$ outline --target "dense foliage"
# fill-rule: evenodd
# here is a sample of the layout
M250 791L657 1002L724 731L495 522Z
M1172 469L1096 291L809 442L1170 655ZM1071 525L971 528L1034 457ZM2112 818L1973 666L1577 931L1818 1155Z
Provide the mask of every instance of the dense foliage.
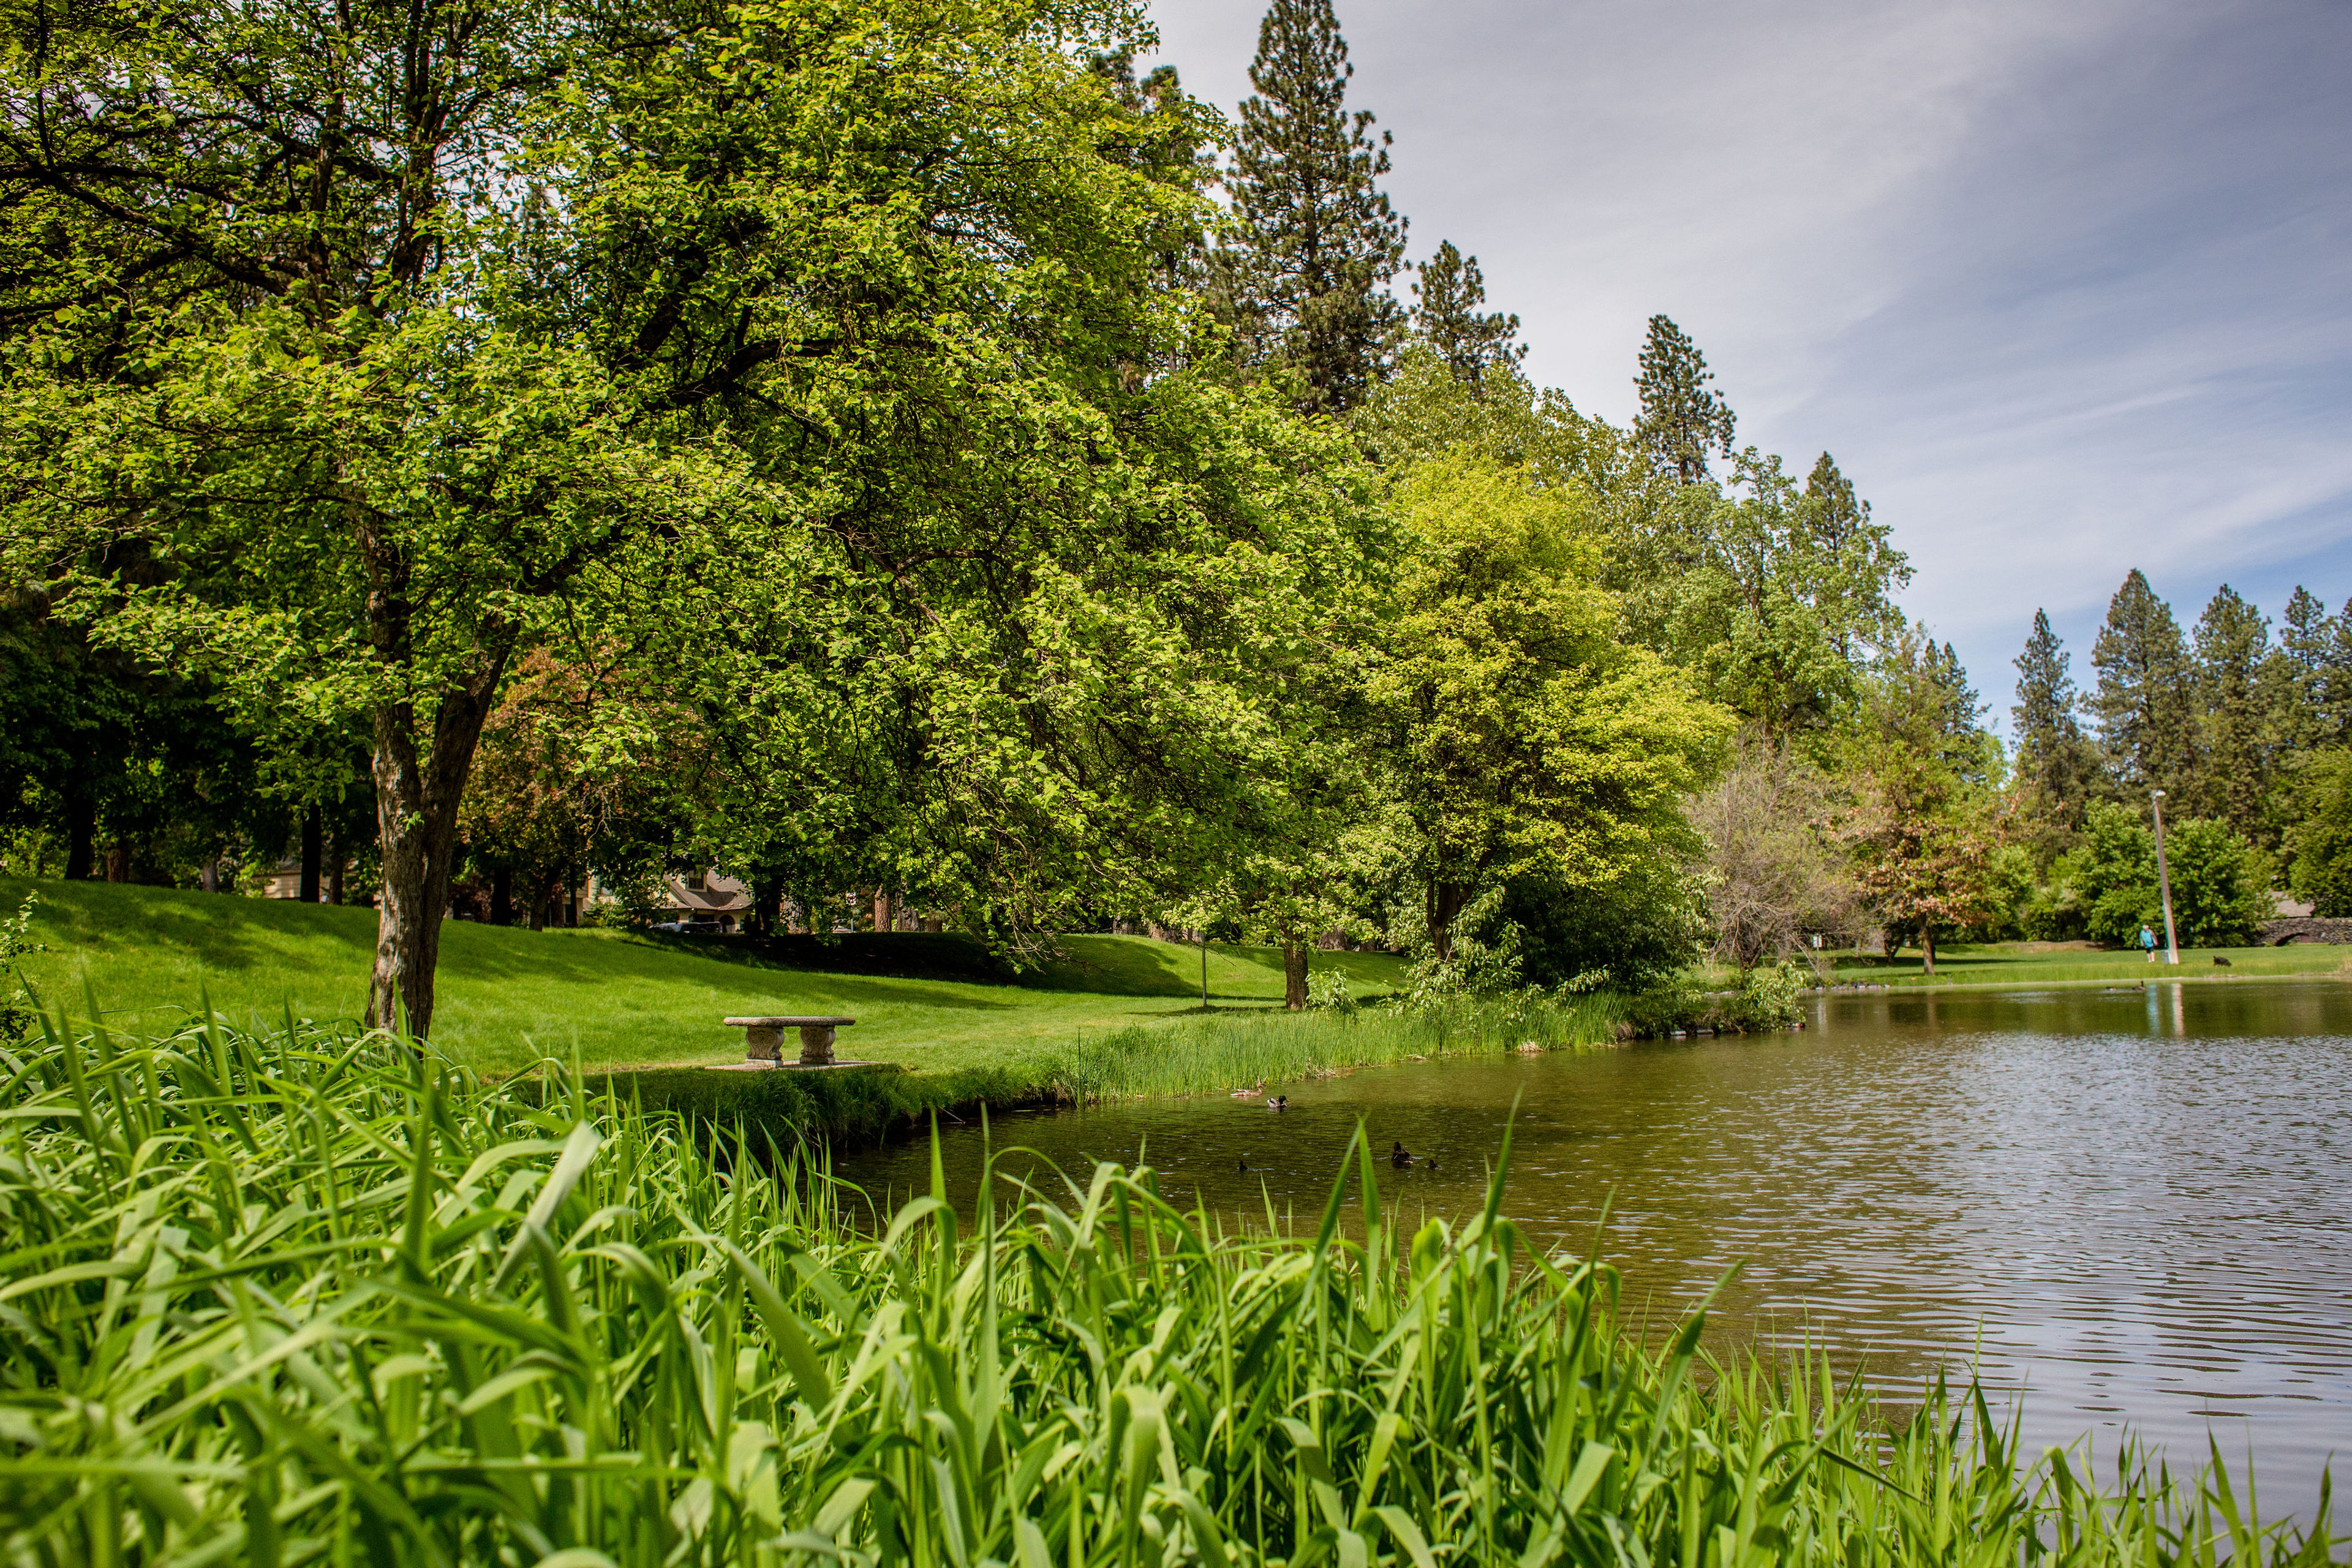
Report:
M2212 931L2248 930L2264 854L2334 909L2341 794L2326 762L2352 734L2352 625L2299 591L2280 626L2226 588L2187 632L2137 572L2116 596L2084 698L2045 618L2022 658L2013 769L1955 656L1896 606L1911 566L1832 455L1796 464L1750 446L1693 335L1653 317L1622 427L1528 381L1517 316L1491 307L1478 259L1442 242L1400 299L1408 225L1382 191L1390 141L1360 106L1330 0L1275 0L1235 126L1188 95L1124 0L526 5L498 0L324 9L269 0L244 7L21 14L0 70L0 824L12 869L248 890L282 866L298 896L373 903L382 929L368 1016L428 1033L440 921L577 920L592 876L604 918L646 918L672 875L740 878L753 929L951 923L1025 961L1073 927L1213 931L1279 943L1303 1007L1310 946L1370 940L1417 953L1433 985L1640 988L1712 949L1745 969L1832 943L2076 934L2120 884L2067 884L2090 806L2167 789L2176 817L2220 823L2250 850L2189 844Z

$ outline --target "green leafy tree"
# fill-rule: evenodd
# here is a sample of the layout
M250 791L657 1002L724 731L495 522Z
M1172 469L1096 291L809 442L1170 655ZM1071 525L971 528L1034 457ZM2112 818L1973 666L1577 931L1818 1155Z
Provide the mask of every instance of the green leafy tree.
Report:
M1223 257L1223 277L1244 342L1256 359L1281 366L1296 378L1300 410L1309 414L1342 414L1357 405L1382 378L1402 331L1404 311L1384 287L1402 267L1406 226L1377 184L1390 169L1388 133L1372 138L1373 115L1344 107L1352 67L1329 0L1275 0L1263 18L1250 75L1254 93L1241 104L1233 166L1225 181L1232 200L1236 247Z
M1528 486L1524 477L1467 453L1423 460L1401 476L1394 495L1405 531L1389 617L1369 687L1411 838L1412 867L1424 895L1423 929L1440 963L1453 959L1454 920L1475 900L1518 877L1539 876L1572 896L1605 890L1658 863L1693 859L1698 848L1679 804L1706 779L1730 723L1727 714L1698 698L1685 677L1618 636L1620 601L1597 584L1600 554L1574 494Z
M2195 683L2199 724L2196 748L2197 800L2201 810L2226 820L2234 831L2258 842L2270 832L2267 813L2273 772L2273 739L2263 674L2271 651L2267 617L2224 584L2215 594L2195 627L2193 640Z
M2214 818L2191 818L2168 824L2166 847L2177 934L2186 945L2222 945L2246 937L2268 916L2271 866L2266 856ZM2162 936L2164 918L2153 831L2130 805L2102 801L2088 811L2083 841L2058 862L2053 874L2070 889L2093 939L2114 945L2134 945L2143 927Z
M1877 911L1891 935L1907 936L1922 948L1926 972L1933 973L1937 940L1983 924L1994 904L1993 854L2006 836L1987 760L1998 748L1977 723L1981 709L1949 644L1939 647L1921 631L1906 630L1887 653L1871 687L1863 721L1840 743L1842 767L1856 799L1840 824L1862 896Z
M372 735L383 865L371 1021L430 1028L434 967L462 795L481 726L510 661L582 595L586 580L683 525L728 489L698 450L669 447L575 342L520 323L511 300L519 273L551 259L536 233L544 187L523 183L514 150L537 141L581 37L530 9L257 7L116 26L70 18L8 82L0 184L18 209L38 214L45 243L14 272L10 308L49 307L48 324L18 339L5 416L19 483L8 499L18 568L67 584L63 601L116 646L216 671L248 726L363 714ZM127 554L155 564L136 576L118 569Z
M2275 865L2271 857L2226 821L2204 816L2166 826L2166 866L2172 889L2177 931L2183 941L2200 947L2235 945L2249 941L2261 924L2273 915Z
M1514 365L1524 358L1527 347L1515 342L1520 325L1517 315L1483 311L1486 298L1483 277L1475 257L1464 257L1451 241L1444 241L1431 260L1422 266L1413 287L1416 301L1412 313L1413 325L1460 381L1480 390L1493 366Z
M1710 455L1732 456L1737 416L1715 385L1704 356L1689 337L1669 318L1662 314L1651 317L1636 384L1641 411L1633 433L1657 471L1689 486L1708 479Z
M2081 841L2057 862L2053 876L2069 889L2092 939L2111 944L2128 945L2144 927L2161 933L2163 924L2152 831L2128 805L2101 801L2089 807Z
M2135 568L2116 594L2094 647L2093 661L2099 681L2089 701L2109 769L2122 789L2138 794L2158 787L2187 798L2194 767L2193 730L2196 716L2191 670L2182 636L2168 606L2152 592L2144 575Z
M433 964L475 748L515 661L532 651L690 653L680 683L741 697L773 781L802 776L781 741L816 730L789 704L847 694L845 747L808 774L856 780L864 800L917 781L886 826L986 922L1034 921L1096 871L1126 878L1161 816L1196 843L1184 794L1217 775L1224 718L1281 690L1279 605L1363 552L1320 528L1349 491L1276 408L1187 373L1190 310L1159 288L1168 253L1204 216L1189 165L1138 155L1150 127L1071 47L1133 46L1129 12L1013 5L980 14L888 4L696 14L658 28L601 11L254 8L178 26L69 29L40 70L13 76L2 182L49 246L9 270L20 374L6 382L12 566L61 582L115 644L218 669L239 721L253 729L356 714L371 732L383 864L373 1019L430 1027ZM312 179L284 181L286 147L324 148ZM115 569L128 547L163 569L134 579Z
M2290 858L2289 886L2295 898L2311 904L2317 914L2336 918L2352 917L2352 750L2334 748L2299 759L2292 776L2293 820L2285 834L2285 852Z
M2045 611L2037 608L2032 632L2015 663L2019 675L2011 720L2016 743L2014 780L2036 867L2044 870L2081 831L2088 804L2100 793L2099 757L2076 718L2081 700L2070 672L2071 656L2052 628Z

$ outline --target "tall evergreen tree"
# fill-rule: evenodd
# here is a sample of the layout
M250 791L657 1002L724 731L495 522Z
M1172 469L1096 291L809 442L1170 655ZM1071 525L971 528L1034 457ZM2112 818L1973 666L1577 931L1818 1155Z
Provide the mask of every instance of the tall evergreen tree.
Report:
M1240 105L1240 135L1228 181L1241 247L1221 258L1229 300L1247 351L1257 360L1286 365L1300 380L1299 405L1308 414L1343 414L1360 402L1386 373L1403 324L1403 309L1384 287L1402 267L1406 226L1377 184L1390 169L1388 133L1372 136L1373 115L1345 109L1346 86L1353 72L1330 0L1275 0L1263 20L1250 79L1255 92Z
M2219 588L2194 629L2195 689L2198 709L2196 801L2202 814L2225 819L2236 832L2257 842L2274 844L2276 836L2268 830L2265 807L2272 780L2273 752L2265 721L2262 671L2270 650L2268 618L2226 584Z
M2070 672L2071 656L2052 628L2045 611L2037 608L2032 633L2014 665L2020 673L2011 719L2017 742L2016 773L2038 869L2046 869L2051 860L2070 847L2083 827L2086 805L2097 787L2097 758L2076 717L2080 698Z
M2352 740L2352 600L2339 616L2329 616L2325 603L2298 584L2282 617L2276 651L2272 661L2271 708L2279 743L2297 749Z
M1430 261L1423 265L1413 288L1417 301L1412 313L1415 327L1444 359L1458 379L1475 388L1490 365L1515 363L1525 357L1526 347L1515 342L1520 321L1516 315L1480 310L1487 299L1476 257L1465 257L1451 241L1444 241Z
M1634 432L1657 470L1689 485L1707 479L1709 455L1718 450L1727 458L1731 455L1736 419L1731 408L1717 390L1702 353L1672 320L1663 314L1651 317L1636 384L1642 407Z
M2318 742L2332 730L2328 684L2336 625L2324 599L2297 584L2279 620L2279 644L2266 669L2271 722L2283 748L2300 748Z
M2093 661L2100 680L2089 706L2097 722L2100 741L2117 783L2132 794L2160 787L2178 795L2191 782L2194 710L2187 652L2180 631L2168 605L2154 594L2143 574L2134 568L2117 591L2094 647Z

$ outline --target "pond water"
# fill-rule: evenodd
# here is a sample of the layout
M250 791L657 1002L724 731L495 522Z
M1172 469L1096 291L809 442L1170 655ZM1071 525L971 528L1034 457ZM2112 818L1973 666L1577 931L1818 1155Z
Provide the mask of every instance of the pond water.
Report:
M2209 1433L2236 1471L2252 1454L2266 1512L2309 1515L2329 1455L2352 1456L2352 984L2328 980L1819 998L1804 1033L1644 1044L1595 1054L1433 1061L1292 1086L1286 1114L1219 1098L1000 1118L993 1142L1034 1149L1076 1174L1092 1159L1150 1162L1171 1196L1196 1194L1214 1211L1264 1215L1266 1203L1314 1224L1360 1117L1381 1151L1397 1140L1437 1166L1380 1170L1385 1201L1452 1216L1475 1208L1515 1100L1519 1105L1505 1208L1534 1235L1581 1254L1611 1201L1603 1249L1660 1326L1695 1301L1736 1261L1745 1269L1719 1301L1710 1342L1778 1345L1810 1337L1899 1397L1938 1365L2016 1393L2032 1448L2090 1437L2104 1466L2126 1427L2183 1464L2203 1461ZM840 1173L877 1195L928 1185L929 1147L916 1143L846 1158ZM950 1185L969 1204L982 1152L976 1128L943 1137Z

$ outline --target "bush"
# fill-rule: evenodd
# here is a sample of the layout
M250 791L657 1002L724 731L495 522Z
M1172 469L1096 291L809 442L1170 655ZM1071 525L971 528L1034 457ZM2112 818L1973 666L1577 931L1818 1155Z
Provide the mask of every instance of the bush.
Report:
M2167 857L2178 935L2184 944L2204 947L2232 945L2250 940L2256 928L2274 911L2272 887L2275 871L2271 858L2216 819L2189 819L2167 833Z
M2218 820L2190 817L2167 828L2167 851L2176 929L2183 945L2226 945L2244 939L2270 914L2273 867L2268 857ZM2056 879L2065 884L2092 939L2115 945L2133 945L2143 926L2161 935L2165 925L2152 832L2129 807L2105 802L2090 808L2083 842L2053 868Z
M29 892L16 916L0 920L0 1040L15 1040L23 1037L33 1016L28 992L25 990L15 966L20 957L47 951L44 945L29 938L29 924L38 898Z
M1335 967L1312 971L1308 977L1307 1004L1309 1007L1348 1015L1356 1011L1358 1005L1349 987L1346 973Z

